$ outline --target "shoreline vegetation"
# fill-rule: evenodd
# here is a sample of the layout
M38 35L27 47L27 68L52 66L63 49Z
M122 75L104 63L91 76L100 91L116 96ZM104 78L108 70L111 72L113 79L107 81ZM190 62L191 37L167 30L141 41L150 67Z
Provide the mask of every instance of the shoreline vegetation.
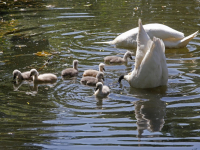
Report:
M5 0L7 1L3 0L5 1L0 1L0 12L3 12L9 9L13 9L26 8L40 8L45 7L45 2L40 0L34 1L36 0Z

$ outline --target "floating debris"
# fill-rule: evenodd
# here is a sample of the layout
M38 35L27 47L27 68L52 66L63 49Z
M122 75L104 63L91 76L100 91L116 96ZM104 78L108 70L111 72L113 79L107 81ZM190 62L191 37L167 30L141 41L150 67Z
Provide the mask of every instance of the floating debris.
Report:
M53 55L47 52L43 51L41 52L33 53L34 55L41 56L46 56Z
M92 6L92 4L91 4L88 4L83 6L88 7Z
M24 47L28 47L25 45L15 45L15 47L21 48Z

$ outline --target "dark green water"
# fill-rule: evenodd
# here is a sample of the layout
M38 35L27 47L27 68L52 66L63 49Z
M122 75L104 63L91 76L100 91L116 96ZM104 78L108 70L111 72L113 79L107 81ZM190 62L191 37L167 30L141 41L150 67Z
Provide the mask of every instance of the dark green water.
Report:
M119 34L137 26L138 18L142 18L143 24L158 22L167 25L188 35L200 29L200 1L190 0L168 1L164 0L154 1L149 0L127 1L118 0L114 1L93 0L87 1L42 1L48 7L23 7L1 10L0 21L5 22L13 21L9 27L1 24L0 31L5 32L3 37L0 36L0 119L0 149L116 149L154 149L158 148L175 149L198 149L200 145L200 60L200 38L198 34L184 49L166 49L166 56L169 74L169 80L166 88L159 88L144 90L130 88L127 82L123 81L121 87L117 86L117 80L120 75L129 73L134 67L134 60L125 65L105 65L105 84L111 88L111 93L108 98L102 100L96 99L93 95L94 87L85 86L80 84L83 71L87 69L98 69L99 63L103 62L103 57L110 55L117 55L122 56L128 50L116 48L112 45L97 45L91 43L99 41L109 41L115 38ZM34 86L33 83L25 82L20 85L12 84L12 73L15 68L23 72L33 68L40 69L49 57L40 57L33 54L42 51L52 53L54 57L50 61L48 65L40 70L40 73L52 72L58 76L58 82L54 85L42 85ZM65 80L61 79L61 71L67 67L71 67L74 59L79 59L79 73L77 78ZM135 49L130 51L135 53Z

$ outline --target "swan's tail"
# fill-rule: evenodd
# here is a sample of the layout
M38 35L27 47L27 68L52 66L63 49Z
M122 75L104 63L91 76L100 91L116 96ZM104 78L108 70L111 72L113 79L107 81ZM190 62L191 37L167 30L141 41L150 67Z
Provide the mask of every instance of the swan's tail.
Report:
M178 44L178 47L184 47L195 37L196 37L199 31L196 31L196 32L186 37L179 41L181 42Z
M95 42L92 44L113 44L113 41L106 41L104 42Z

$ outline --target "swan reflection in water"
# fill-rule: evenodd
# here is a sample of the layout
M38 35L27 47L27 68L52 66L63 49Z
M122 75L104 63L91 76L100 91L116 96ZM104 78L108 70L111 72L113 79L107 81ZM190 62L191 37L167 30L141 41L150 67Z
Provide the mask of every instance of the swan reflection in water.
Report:
M162 128L165 122L164 119L164 117L166 113L166 104L165 102L160 100L160 99L151 99L147 101L139 100L134 103L135 107L135 116L137 120L137 124L138 136L139 138L143 136L142 135L143 131L147 129L148 131L152 132L156 132L161 131Z
M165 123L164 118L166 114L166 102L161 100L161 99L166 92L167 88L166 86L161 86L163 87L159 87L150 89L136 89L131 88L129 93L130 93L135 96L135 97L141 99L139 100L134 102L135 112L135 117L137 120L137 126L138 134L138 138L141 138L144 131L145 130L147 130L151 132L157 132L161 131Z
M28 95L30 95L35 96L38 92L38 86L41 85L47 86L51 88L55 86L57 82L51 83L40 83L40 84L27 81L22 81L18 82L13 82L13 85L14 91L18 91L26 93ZM29 86L29 90L28 92L26 88L25 87L26 91L24 90L19 90L19 88L23 85L27 85Z

